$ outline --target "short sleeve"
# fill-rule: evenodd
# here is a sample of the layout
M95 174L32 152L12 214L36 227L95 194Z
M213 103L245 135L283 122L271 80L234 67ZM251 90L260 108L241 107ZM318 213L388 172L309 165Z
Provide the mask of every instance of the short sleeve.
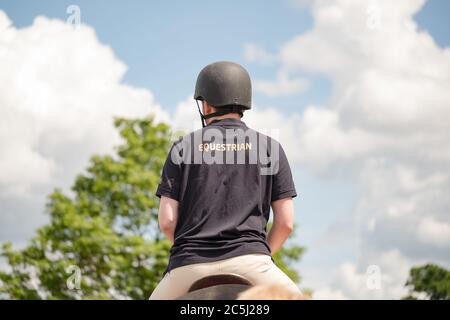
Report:
M182 167L179 154L175 143L171 149L163 167L161 175L161 179L156 192L156 196L159 197L164 196L178 201L179 199L180 188L182 175Z
M291 169L284 151L281 145L278 142L277 147L277 151L278 157L275 157L275 162L277 165L277 169L273 175L272 184L272 190L271 201L279 200L285 198L291 197L293 198L297 196L296 190L292 176Z

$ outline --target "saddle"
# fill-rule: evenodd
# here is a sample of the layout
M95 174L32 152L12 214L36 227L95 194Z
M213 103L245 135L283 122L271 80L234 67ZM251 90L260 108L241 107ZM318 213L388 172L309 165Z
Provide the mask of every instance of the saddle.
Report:
M177 300L234 300L237 298L238 294L246 290L252 286L252 283L246 278L236 274L228 273L224 274L221 274L206 276L194 282L189 288L188 293L178 298Z

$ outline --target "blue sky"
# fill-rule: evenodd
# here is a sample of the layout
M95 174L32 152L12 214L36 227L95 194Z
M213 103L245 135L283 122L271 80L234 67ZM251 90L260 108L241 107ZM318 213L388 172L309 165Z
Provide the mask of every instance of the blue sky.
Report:
M146 88L154 94L156 100L165 109L174 111L177 104L192 94L197 74L202 67L211 62L219 60L231 60L243 64L249 71L253 79L274 80L280 67L276 62L263 65L246 61L244 55L244 44L249 43L257 44L269 53L276 54L282 45L296 36L310 30L314 21L308 9L295 6L292 0L276 1L180 1L46 1L0 1L0 9L4 10L16 27L21 28L31 25L37 15L67 20L66 7L76 3L81 9L81 22L94 28L100 42L111 46L116 56L128 66L123 82L132 86ZM316 236L330 226L329 222L341 220L344 224L349 220L357 191L350 180L323 178L318 177L300 167L294 167L294 174L299 196L296 202L297 220L300 226L298 237L300 243L309 246ZM307 105L324 105L329 98L331 90L330 80L316 74L296 74L307 77L311 84L306 92L283 97L271 97L259 92L254 92L254 103L262 107L276 106L283 114L301 113ZM450 45L450 20L448 16L450 0L429 0L415 18L420 28L428 31L441 48ZM355 253L352 247L358 244L351 243L341 251L325 256L319 252L309 252L302 263L312 268L326 262L346 260ZM196 105L192 99L192 109Z
M129 68L124 81L133 85L150 88L160 103L167 108L174 108L177 103L191 93L198 72L207 62L219 60L243 61L243 43L254 42L262 45L268 50L274 50L285 41L309 27L312 21L306 11L295 10L287 3L253 1L242 2L232 1L227 2L199 1L161 1L157 2L143 1L118 2L104 1L41 1L35 2L11 1L2 6L18 28L31 24L36 15L41 14L66 20L65 8L72 3L81 7L82 22L94 27L101 42L112 46L118 58L125 62ZM259 69L251 65L247 66L252 75L270 77L275 68ZM267 16L272 12L273 18Z
M2 1L0 6L8 15L17 27L29 26L37 15L67 20L66 8L72 4L80 5L82 22L94 27L100 42L110 45L119 59L125 62L129 68L123 82L138 86L148 88L154 93L157 100L166 108L175 108L176 104L192 92L198 71L209 61L226 60L239 61L245 65L253 77L271 79L275 77L277 65L263 67L244 61L243 48L244 43L257 43L269 52L275 53L282 44L297 35L311 28L313 22L308 10L294 5L290 0L272 1L208 1L204 0L188 1L129 1L125 2L100 0L92 1L28 1L20 0L16 1ZM450 2L445 0L430 0L416 17L420 27L429 31L441 46L449 46L450 40L449 28L450 22L445 14L450 11ZM287 98L271 98L255 92L255 103L259 105L283 105L287 112L300 109L309 103L318 104L326 101L330 91L328 80L316 75L310 75L313 84L305 94Z

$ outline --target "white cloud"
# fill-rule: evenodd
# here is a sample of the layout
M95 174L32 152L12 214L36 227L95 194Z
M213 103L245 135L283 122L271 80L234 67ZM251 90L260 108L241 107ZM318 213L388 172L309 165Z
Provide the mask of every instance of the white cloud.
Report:
M374 255L368 256L366 261L371 263L366 266L358 267L354 262L347 262L340 265L333 274L330 286L319 287L314 294L314 299L329 299L333 300L348 299L376 299L397 298L407 296L407 290L404 285L408 274L410 263L398 250L393 249L385 252L378 252Z
M175 110L174 114L171 120L172 125L175 130L181 130L187 133L202 128L200 115L195 101L192 96L188 96L186 99L178 103ZM199 105L201 109L201 104L199 104Z
M335 281L328 286L319 286L319 295L342 296L352 298L400 298L404 293L404 283L410 266L430 261L450 266L450 256L448 251L450 219L448 212L450 205L450 122L450 53L450 49L438 47L431 36L417 27L413 17L425 3L421 0L378 1L342 0L332 2L317 0L310 5L315 24L312 30L295 37L280 48L281 70L288 70L292 73L301 72L319 73L330 79L332 84L332 93L327 106L308 106L302 114L296 132L299 163L323 176L338 176L354 181L359 191L351 214L358 237L353 240L358 243L357 260L341 265ZM371 264L383 265L383 289L379 291L367 291L364 284L365 270ZM387 266L390 259L394 266Z
M348 300L348 299L341 290L334 290L327 287L323 287L325 288L320 288L315 290L313 293L313 299L316 300Z
M309 81L304 78L290 76L286 70L278 72L276 80L271 81L258 79L253 80L253 85L254 91L261 92L271 97L289 96L302 93L309 88ZM257 63L261 65L269 65L278 60L278 58L257 45L252 43L248 43L244 45L244 57L248 62Z
M292 78L284 72L280 72L277 77L276 81L258 80L254 80L254 87L255 91L261 92L271 97L287 96L291 95L298 94L305 92L309 87L309 80L302 78Z
M2 228L0 241L9 240L23 240L23 234L20 230L11 234L21 224L28 233L47 219L42 215L44 199L55 186L68 189L76 175L84 169L90 156L110 152L119 141L119 136L113 125L113 116L127 116L131 117L155 114L158 120L168 120L169 116L155 101L150 91L125 85L120 83L127 67L113 55L111 48L100 43L91 27L84 25L76 29L59 20L37 17L31 26L21 29L15 28L4 12L0 10L0 197L2 205L0 217L0 224Z
M0 189L4 192L15 192L24 193L36 186L49 184L61 174L67 176L66 168L58 167L72 162L73 151L74 147L84 145L75 151L83 154L77 156L77 165L80 169L92 153L102 153L108 150L118 141L118 136L113 127L112 115L142 116L154 112L160 120L169 118L155 102L151 93L147 90L130 87L120 83L126 69L125 65L115 57L111 49L99 43L92 28L83 25L78 29L74 29L60 20L51 20L44 17L37 17L32 26L22 29L14 28L5 14L0 12L0 26L3 30L0 36L0 91L0 111L2 115L0 119L0 148L2 152L0 171Z
M418 230L419 239L424 242L439 247L445 247L450 248L450 225L449 223L437 221L430 217L427 217L420 221L419 225Z
M248 43L244 45L244 57L247 61L251 62L255 62L260 64L265 65L269 64L275 61L275 59L274 55L273 55L257 45L252 43Z

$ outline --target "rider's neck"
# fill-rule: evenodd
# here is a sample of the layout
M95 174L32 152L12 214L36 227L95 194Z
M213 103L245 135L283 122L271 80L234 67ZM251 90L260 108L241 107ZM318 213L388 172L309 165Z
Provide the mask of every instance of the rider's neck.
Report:
M235 113L228 113L230 114L220 115L222 116L217 116L207 119L206 122L208 124L215 120L220 120L229 118L233 119L237 119L240 120L241 118L239 114Z

